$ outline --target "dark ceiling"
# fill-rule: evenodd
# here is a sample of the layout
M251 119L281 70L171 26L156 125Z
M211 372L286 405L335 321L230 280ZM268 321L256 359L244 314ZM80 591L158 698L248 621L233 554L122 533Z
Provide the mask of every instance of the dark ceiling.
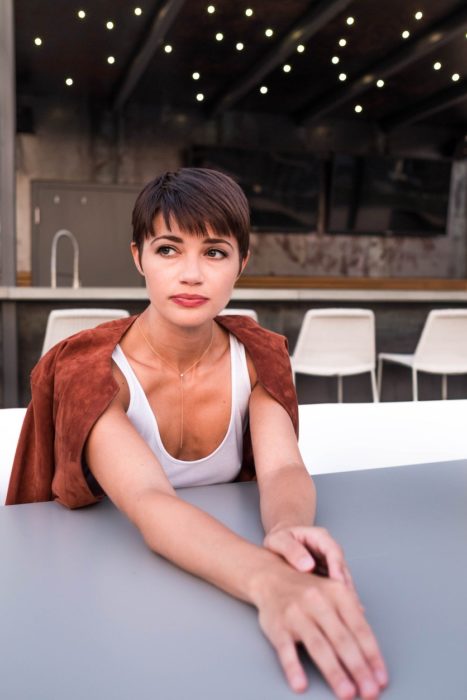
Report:
M216 11L208 13L209 0L137 0L133 3L109 0L16 0L16 61L18 98L70 96L106 104L117 111L130 101L157 105L173 111L196 111L209 117L230 110L286 115L300 125L331 118L371 122L388 131L409 123L436 124L451 128L458 134L464 134L467 121L467 5L465 0L316 0L312 2L301 0L211 0ZM111 30L105 27L109 20L115 24ZM383 87L377 87L376 80L384 80ZM77 17L80 9L86 13L84 18ZM66 78L71 78L74 84L66 86ZM116 60L111 65L107 60L110 55ZM223 40L215 39L220 31Z

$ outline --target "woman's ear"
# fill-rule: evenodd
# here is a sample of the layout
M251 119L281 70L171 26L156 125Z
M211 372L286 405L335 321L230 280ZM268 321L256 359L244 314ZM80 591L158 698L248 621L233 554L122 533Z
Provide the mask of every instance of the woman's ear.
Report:
M246 255L241 261L240 269L237 279L241 276L250 258L250 251L249 249Z
M138 246L133 242L131 242L130 246L131 252L134 262L135 265L139 273L143 276L145 276L144 273L141 262L141 258Z

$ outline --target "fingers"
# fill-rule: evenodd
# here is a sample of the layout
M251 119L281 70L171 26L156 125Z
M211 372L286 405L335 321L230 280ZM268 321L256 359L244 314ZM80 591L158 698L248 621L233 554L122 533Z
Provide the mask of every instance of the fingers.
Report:
M307 597L307 615L302 615L298 625L300 635L309 653L338 697L354 697L356 691L363 700L376 700L379 696L380 691L387 683L387 674L375 640L357 605L353 595L343 588L335 588L337 584L333 583L334 590L330 596L316 589L309 589ZM351 624L338 614L340 600L346 601L340 605L346 609L346 617L351 620ZM354 694L350 694L348 683L352 685ZM332 598L336 598L337 605L332 603Z
M264 541L265 546L272 551L281 556L292 566L299 571L304 572L313 570L315 566L315 561L308 548L294 537L292 530L282 530L268 535L267 535Z
M311 659L312 659L339 700L353 700L356 696L356 687L340 662L332 646L324 634L314 625L310 625L310 620L304 617L296 622L297 635L303 642Z
M302 692L308 687L307 678L303 668L300 662L295 644L292 638L288 636L273 644L275 648L282 668L288 683L292 690L296 692Z
M304 527L302 528L294 528L294 533L299 540L313 551L316 555L320 555L325 559L328 571L329 577L334 580L339 581L347 585L351 585L351 577L345 562L343 551L339 544L334 540L324 528L313 527L313 528Z
M339 609L339 613L350 631L351 630L359 645L376 679L381 687L385 687L388 682L388 673L376 639L370 627L364 617L362 609L358 609L351 600L345 599L341 603Z

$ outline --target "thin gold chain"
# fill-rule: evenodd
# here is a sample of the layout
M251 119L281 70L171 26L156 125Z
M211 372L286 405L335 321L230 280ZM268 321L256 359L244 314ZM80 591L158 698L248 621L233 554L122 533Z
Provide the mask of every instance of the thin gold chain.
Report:
M181 450L183 446L184 420L184 391L183 387L184 377L199 364L209 351L212 345L214 334L214 327L212 330L210 341L208 345L199 358L188 368L182 372L164 358L157 352L144 332L141 325L139 317L137 323L138 328L143 338L150 349L161 361L173 370L179 375L180 383L181 402L180 415L180 436L179 449Z

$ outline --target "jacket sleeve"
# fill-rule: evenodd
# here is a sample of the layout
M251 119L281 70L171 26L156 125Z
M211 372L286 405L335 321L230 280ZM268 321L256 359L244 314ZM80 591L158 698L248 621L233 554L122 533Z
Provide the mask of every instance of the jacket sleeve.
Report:
M54 471L54 440L53 401L49 387L45 387L32 384L32 399L27 410L18 442L7 494L6 505L53 500L51 487Z

